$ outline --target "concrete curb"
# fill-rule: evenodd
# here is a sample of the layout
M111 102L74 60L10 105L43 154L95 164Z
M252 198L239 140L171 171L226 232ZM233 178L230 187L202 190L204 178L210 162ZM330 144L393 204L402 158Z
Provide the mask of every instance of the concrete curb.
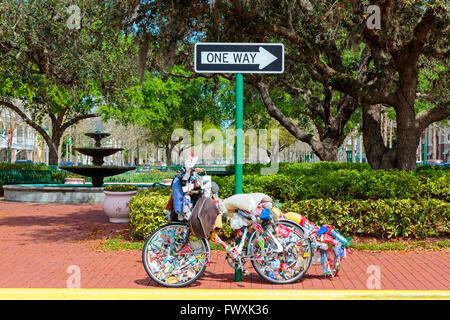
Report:
M8 288L4 289L0 289L0 300L450 300L450 290L432 290L428 291L408 290L332 290L328 291L314 290L228 290L202 289L94 289L67 289L21 288Z

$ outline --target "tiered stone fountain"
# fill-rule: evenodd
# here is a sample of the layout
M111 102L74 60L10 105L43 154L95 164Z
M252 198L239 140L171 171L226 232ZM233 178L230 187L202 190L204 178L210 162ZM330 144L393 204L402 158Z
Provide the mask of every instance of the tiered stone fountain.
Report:
M92 184L33 184L7 185L3 186L4 192L4 200L11 201L41 203L61 203L76 204L85 203L98 204L103 203L105 196L103 189L103 185L104 177L112 176L136 169L136 167L130 166L116 166L104 165L104 158L122 150L121 148L101 147L101 140L109 136L109 133L95 132L86 133L86 136L93 138L95 141L95 147L75 148L76 151L93 158L93 165L69 166L61 166L58 168L88 177L92 177ZM142 190L152 186L143 186L139 185Z
M92 132L84 134L87 136L95 140L95 147L75 148L76 151L93 158L93 165L71 166L60 166L59 168L73 173L92 178L92 183L94 187L102 187L104 178L105 177L117 175L128 171L136 169L136 167L130 166L104 166L104 157L112 155L124 149L120 148L102 147L101 140L109 136L109 133L99 132Z

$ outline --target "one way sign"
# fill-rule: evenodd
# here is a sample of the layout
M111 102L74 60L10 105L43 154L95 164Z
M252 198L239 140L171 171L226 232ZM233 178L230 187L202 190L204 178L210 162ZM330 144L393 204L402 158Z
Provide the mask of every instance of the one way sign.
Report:
M284 73L284 48L283 44L261 43L196 43L195 48L194 68L196 72L201 73Z

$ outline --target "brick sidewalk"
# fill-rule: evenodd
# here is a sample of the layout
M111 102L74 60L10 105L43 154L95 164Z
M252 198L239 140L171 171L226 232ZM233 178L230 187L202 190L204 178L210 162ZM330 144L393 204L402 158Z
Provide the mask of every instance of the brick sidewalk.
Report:
M96 249L105 235L117 237L128 225L109 223L100 205L19 204L0 200L0 288L65 288L69 277L68 268L74 265L81 269L81 288L140 288L144 289L158 287L147 275L142 265L140 250L100 252ZM381 273L381 290L448 290L450 286L450 252L412 252L408 253L392 252L375 253L355 252L343 261L340 276L331 279L319 276L321 272L320 266L312 266L303 280L291 285L275 285L265 282L254 272L249 264L250 275L243 277L243 282L235 283L233 270L226 264L223 251L213 251L211 262L204 274L191 288L212 289L271 289L366 290L369 276L367 272L369 266L373 265L378 266Z

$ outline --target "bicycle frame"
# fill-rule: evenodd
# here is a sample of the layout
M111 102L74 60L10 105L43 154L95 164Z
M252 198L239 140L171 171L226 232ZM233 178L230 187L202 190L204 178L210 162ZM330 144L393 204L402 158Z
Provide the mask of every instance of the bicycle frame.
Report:
M215 245L217 243L223 247L232 259L238 259L241 265L241 258L246 258L250 260L255 259L254 257L246 256L242 256L243 250L245 243L249 241L248 236L250 224L239 229L238 228L236 239L241 239L237 248L227 244L226 242L222 240L215 230L213 230ZM268 228L265 231L268 238L269 236L276 245L276 249L272 253L279 253L283 252L283 246L274 235L274 231L273 228ZM251 227L256 231L263 233L264 231L261 225L253 220ZM236 215L241 213L235 212ZM297 232L293 229L292 232Z

